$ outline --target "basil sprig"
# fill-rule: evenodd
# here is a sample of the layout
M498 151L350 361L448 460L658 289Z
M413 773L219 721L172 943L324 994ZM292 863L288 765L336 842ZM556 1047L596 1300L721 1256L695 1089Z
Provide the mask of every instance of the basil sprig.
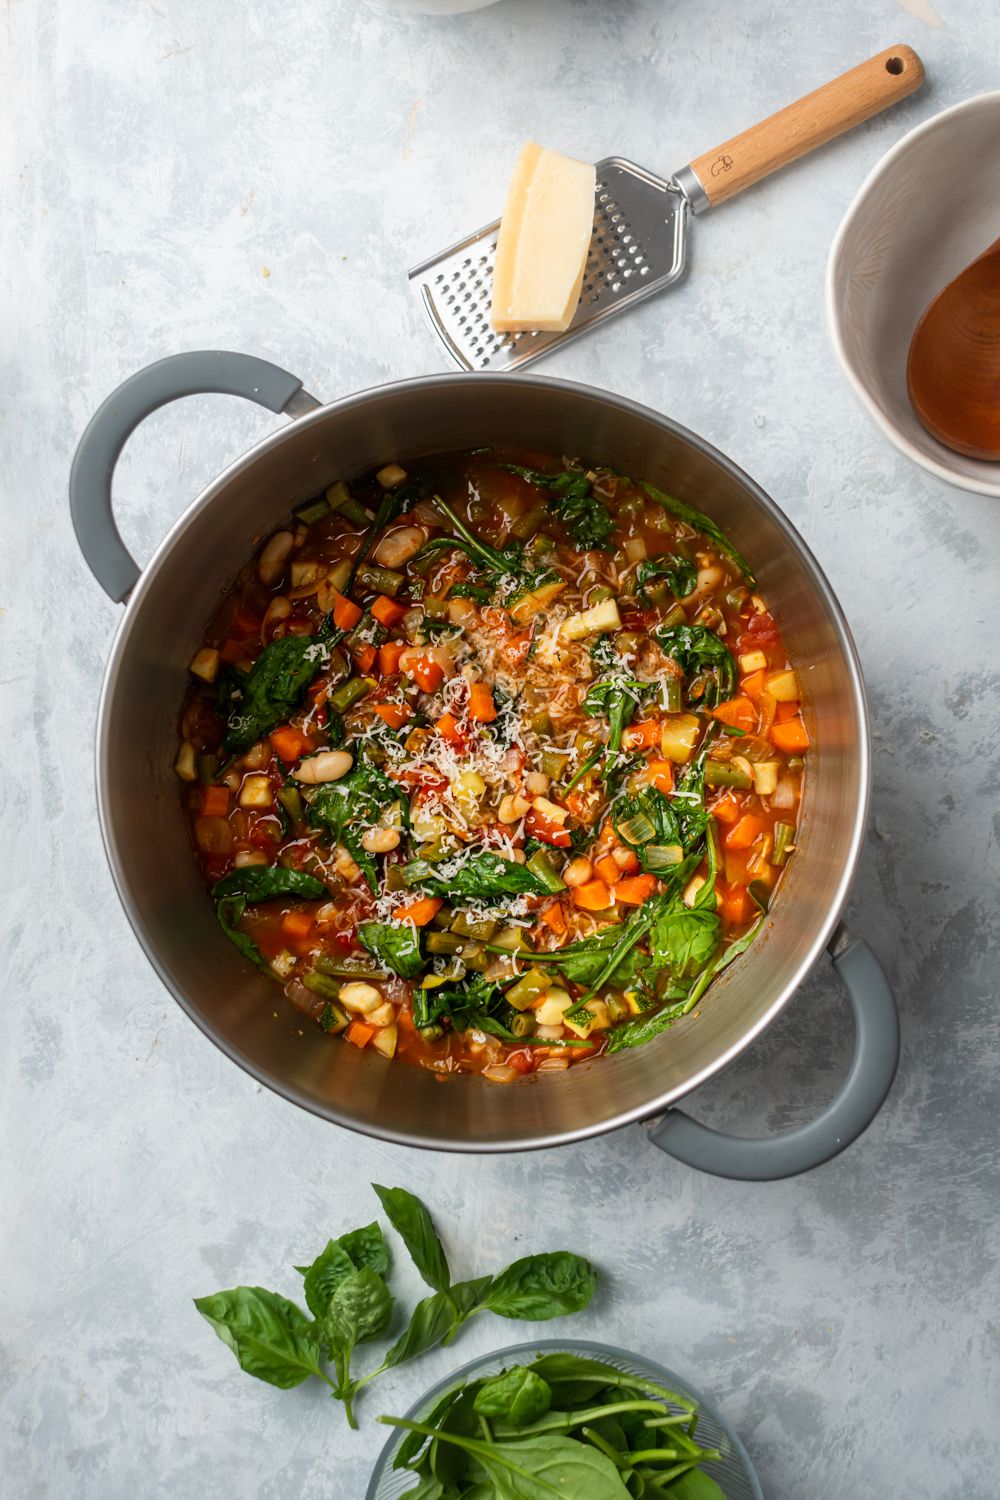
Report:
M404 1327L376 1367L359 1376L351 1370L357 1347L384 1337L393 1322L393 1298L388 1285L389 1257L380 1226L375 1222L332 1239L309 1266L299 1266L308 1313L281 1295L259 1287L241 1286L194 1300L196 1307L232 1351L244 1372L284 1390L315 1377L343 1404L349 1425L357 1426L352 1401L359 1390L384 1371L395 1368L452 1339L466 1320L484 1310L509 1319L540 1321L581 1311L591 1302L598 1275L588 1261L566 1250L523 1257L496 1274L454 1283L445 1250L426 1206L404 1188L374 1185L381 1204L432 1294L417 1304ZM523 1393L516 1410L533 1409L531 1399Z

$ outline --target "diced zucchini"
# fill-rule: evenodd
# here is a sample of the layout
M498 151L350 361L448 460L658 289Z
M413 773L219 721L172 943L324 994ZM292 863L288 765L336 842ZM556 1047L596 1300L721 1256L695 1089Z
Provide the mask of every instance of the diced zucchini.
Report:
M467 912L457 912L450 924L450 930L460 936L482 942L490 941L499 924L495 920L478 918Z
M334 1004L328 1002L323 1008L318 1019L318 1023L324 1031L330 1034L338 1034L347 1028L348 1020L345 1014Z
M752 784L752 777L748 772L729 762L709 759L705 763L704 771L706 787L727 787L742 790L749 790Z
M217 649L205 647L198 651L190 664L189 669L191 673L208 684L212 683L216 680L220 659L220 655Z
M406 471L397 463L390 463L377 471L375 477L378 483L385 489L393 489L405 482L408 476Z
M198 780L197 759L194 745L188 741L184 741L181 745L174 767L176 773L181 780L191 782Z
M378 1030L372 1038L371 1045L384 1057L391 1059L395 1054L398 1038L398 1026L394 1023Z

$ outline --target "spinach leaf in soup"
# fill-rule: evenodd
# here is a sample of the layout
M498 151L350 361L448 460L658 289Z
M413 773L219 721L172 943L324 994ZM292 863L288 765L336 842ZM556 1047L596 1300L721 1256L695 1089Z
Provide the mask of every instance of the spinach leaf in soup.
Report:
M284 896L296 896L308 899L318 899L326 895L326 888L321 881L303 871L279 866L248 865L232 870L213 885L212 895L217 898L229 896L244 896L248 902L258 902Z
M259 969L272 976L271 966L256 943L246 934L240 930L240 923L245 913L247 902L245 895L225 896L219 900L216 909L216 915L220 926L229 940L243 956Z
M231 688L227 730L224 742L227 751L238 752L245 750L289 717L297 708L306 689L328 660L330 642L319 637L305 636L287 636L266 646L236 688Z
M492 853L486 852L471 857L452 872L444 874L441 867L420 859L413 860L404 866L404 876L409 886L440 897L484 899L523 893L543 895L548 893L548 887L525 866Z
M362 946L386 967L404 979L414 978L421 970L424 962L419 933L412 923L382 923L371 921L359 924L357 935Z
M697 571L689 560L677 554L667 554L642 560L635 571L638 596L644 602L648 601L650 586L662 580L677 599L685 598L694 591L697 581Z
M337 781L320 783L310 804L310 818L314 826L323 828L334 843L343 843L345 830L355 825L362 829L376 822L384 811L397 802L403 807L405 801L400 787L365 755L363 748L359 748L358 754L350 771Z
M653 636L665 653L678 663L689 679L693 677L701 681L702 690L696 701L710 709L732 697L736 689L736 667L732 655L717 634L703 626L682 625L671 627L660 627L653 630Z
M686 524L701 532L715 543L716 547L734 560L741 571L747 583L752 585L754 581L753 574L746 560L728 537L709 516L669 495L646 482L642 482L640 486L646 495Z

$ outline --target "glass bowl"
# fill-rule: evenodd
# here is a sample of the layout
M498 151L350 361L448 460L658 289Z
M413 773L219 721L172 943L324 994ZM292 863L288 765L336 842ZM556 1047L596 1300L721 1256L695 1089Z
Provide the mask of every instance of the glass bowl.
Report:
M480 1357L458 1369L423 1394L404 1415L410 1420L421 1421L446 1391L463 1382L498 1373L503 1368L549 1353L568 1353L598 1359L620 1371L661 1384L696 1402L699 1413L697 1439L703 1446L719 1448L724 1457L705 1466L707 1471L730 1500L763 1500L763 1493L743 1444L715 1406L683 1378L645 1357L600 1343L576 1340L542 1340L513 1345ZM393 1459L406 1433L398 1428L391 1433L377 1461L364 1500L396 1500L416 1483L411 1470L392 1468Z

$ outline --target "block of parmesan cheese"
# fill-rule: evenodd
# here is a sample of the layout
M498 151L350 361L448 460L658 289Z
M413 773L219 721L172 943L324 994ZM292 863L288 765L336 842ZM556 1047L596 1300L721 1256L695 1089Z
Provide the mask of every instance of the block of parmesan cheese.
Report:
M530 142L522 149L509 187L499 233L492 289L491 324L496 331L563 331L569 326L578 304L593 228L596 167L561 155Z

